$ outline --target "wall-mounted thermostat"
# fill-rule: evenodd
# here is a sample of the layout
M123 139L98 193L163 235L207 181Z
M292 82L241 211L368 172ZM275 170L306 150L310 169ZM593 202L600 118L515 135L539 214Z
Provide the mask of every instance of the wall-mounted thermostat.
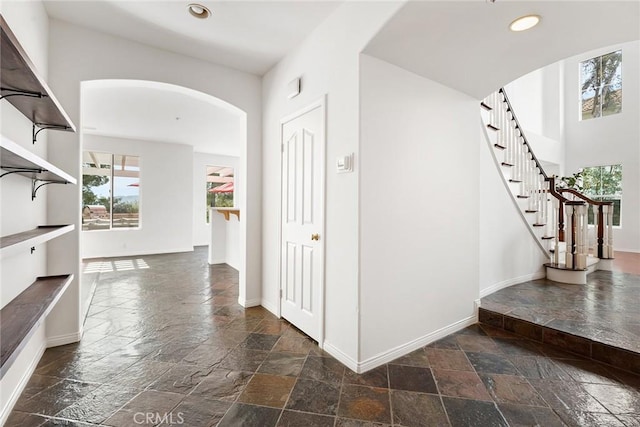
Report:
M337 173L341 173L352 172L353 170L353 164L354 154L352 153L350 154L345 156L341 156L337 158L336 165Z

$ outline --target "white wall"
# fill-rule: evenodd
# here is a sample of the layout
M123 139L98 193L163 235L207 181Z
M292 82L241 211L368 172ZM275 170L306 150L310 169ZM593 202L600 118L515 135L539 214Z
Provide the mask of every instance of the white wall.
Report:
M80 115L80 86L83 81L106 79L129 79L154 81L174 84L200 91L228 102L247 114L247 145L243 146L239 174L247 178L239 183L242 195L238 203L246 213L240 226L240 250L247 264L240 267L240 303L245 304L259 300L261 260L260 202L261 150L261 80L256 76L122 39L56 20L50 20L49 77L60 101L79 128L83 126ZM69 249L63 246L55 246L49 260L51 268L69 265L75 270L76 278L69 288L69 299L63 300L59 311L54 311L54 324L48 325L55 334L60 336L80 331L82 320L76 308L80 306L79 265L79 240ZM60 148L49 153L50 159L69 171L74 176L80 176L81 155L78 135L58 133L49 140ZM79 207L81 194L79 188L55 188L55 198L49 199L60 206L56 216L50 208L49 220L54 223L62 216L75 218L74 222L78 228L81 222ZM192 169L187 173L189 201L192 207ZM191 245L193 232L190 228L185 235ZM192 209L188 209L188 222L192 222ZM248 237L252 245L245 245Z
M614 230L614 249L621 251L640 252L640 73L640 40L591 51L565 60L565 78L566 164L565 174L571 174L583 167L617 164L622 164L623 176L623 190L621 213L621 227ZM622 48L623 62L622 68L623 108L620 114L582 121L579 120L579 62L597 56L614 51Z
M372 57L361 55L360 69L361 105L360 181L361 364L377 364L396 349L412 349L439 338L438 331L460 322L474 322L474 301L478 296L478 173L478 101L466 95Z
M140 227L136 229L119 229L92 231L83 231L81 238L81 258L92 258L192 251L193 215L193 148L189 145L143 141L84 134L83 149L92 151L137 156L140 160Z
M32 229L47 222L47 207L48 187L42 188L33 202L31 198L31 181L23 177L10 175L0 179L0 235L4 236ZM41 2L24 2L2 1L0 5L0 11L22 46L42 77L47 81L48 49L48 18ZM39 245L32 256L28 251L23 254L18 254L2 259L0 263L0 307L4 306L33 282L36 278L47 274L47 245ZM34 334L11 367L0 382L0 425L4 423L6 417L37 363L47 343L44 324ZM14 142L42 157L47 158L47 131L40 133L36 146L31 144L31 121L11 105L6 99L0 102L0 133ZM72 220L65 217L67 224Z
M196 246L208 245L210 238L210 227L207 223L205 213L207 208L206 203L206 166L228 166L233 167L235 172L238 168L241 160L237 157L194 152L193 157L193 199L194 203L193 230L193 245Z
M277 313L279 308L280 208L280 120L286 116L327 95L327 157L325 241L325 349L350 366L354 366L358 357L358 285L359 281L358 198L358 172L338 175L333 170L334 159L352 152L358 157L359 126L358 107L359 54L370 39L403 3L399 2L346 2L340 6L295 50L278 63L263 79L263 182L262 305ZM288 101L286 86L294 77L302 77L302 93Z
M541 162L549 162L560 166L564 165L564 157L565 153L564 140L564 66L562 62L558 62L525 75L504 86L515 113L536 156ZM549 174L553 173L544 169Z

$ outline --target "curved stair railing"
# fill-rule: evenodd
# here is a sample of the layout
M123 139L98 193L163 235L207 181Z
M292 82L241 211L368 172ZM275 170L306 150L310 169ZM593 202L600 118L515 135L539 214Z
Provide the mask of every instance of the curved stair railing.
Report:
M559 188L555 176L548 176L532 149L516 116L504 88L490 95L481 102L485 124L493 146L493 153L502 169L503 175L517 202L526 217L531 218L528 222L535 235L545 243L551 261L545 266L557 269L572 270L585 270L593 263L588 262L590 252L601 259L613 259L613 203L593 200L573 189ZM590 246L588 220L588 209L590 205L593 209L597 233L594 244Z

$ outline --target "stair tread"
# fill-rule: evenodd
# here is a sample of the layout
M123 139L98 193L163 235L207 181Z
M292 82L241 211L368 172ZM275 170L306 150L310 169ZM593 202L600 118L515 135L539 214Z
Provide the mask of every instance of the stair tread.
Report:
M536 213L539 211L537 210L525 210L525 213Z
M493 130L496 131L501 130L498 127L492 124L487 124L487 126L488 128Z
M505 162L502 162L501 165L504 166L510 167L514 166L513 164Z
M532 225L532 226L537 227L541 227L547 225L544 223L535 223L533 224Z
M525 199L525 198L529 198L529 196L525 195L517 195L516 197L518 198Z
M507 147L496 143L495 145L494 143L494 147L495 147L501 150L505 150Z
M491 111L493 108L484 102L481 102L481 107L482 107L487 110Z
M509 179L509 182L514 183L519 183L523 182L521 180Z

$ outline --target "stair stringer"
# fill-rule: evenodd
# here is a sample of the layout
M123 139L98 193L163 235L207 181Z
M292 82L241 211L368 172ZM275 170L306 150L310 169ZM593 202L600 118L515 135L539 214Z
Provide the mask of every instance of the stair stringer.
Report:
M485 140L488 146L494 164L504 186L506 191L510 194L510 198L521 219L526 225L527 229L535 242L537 246L545 257L549 259L549 252L544 246L541 241L541 236L538 236L532 224L528 220L524 211L520 205L517 196L511 187L505 175L502 170L502 166L496 155L495 149L493 144L495 143L490 136L486 126L488 121L485 120L481 114L480 123Z

